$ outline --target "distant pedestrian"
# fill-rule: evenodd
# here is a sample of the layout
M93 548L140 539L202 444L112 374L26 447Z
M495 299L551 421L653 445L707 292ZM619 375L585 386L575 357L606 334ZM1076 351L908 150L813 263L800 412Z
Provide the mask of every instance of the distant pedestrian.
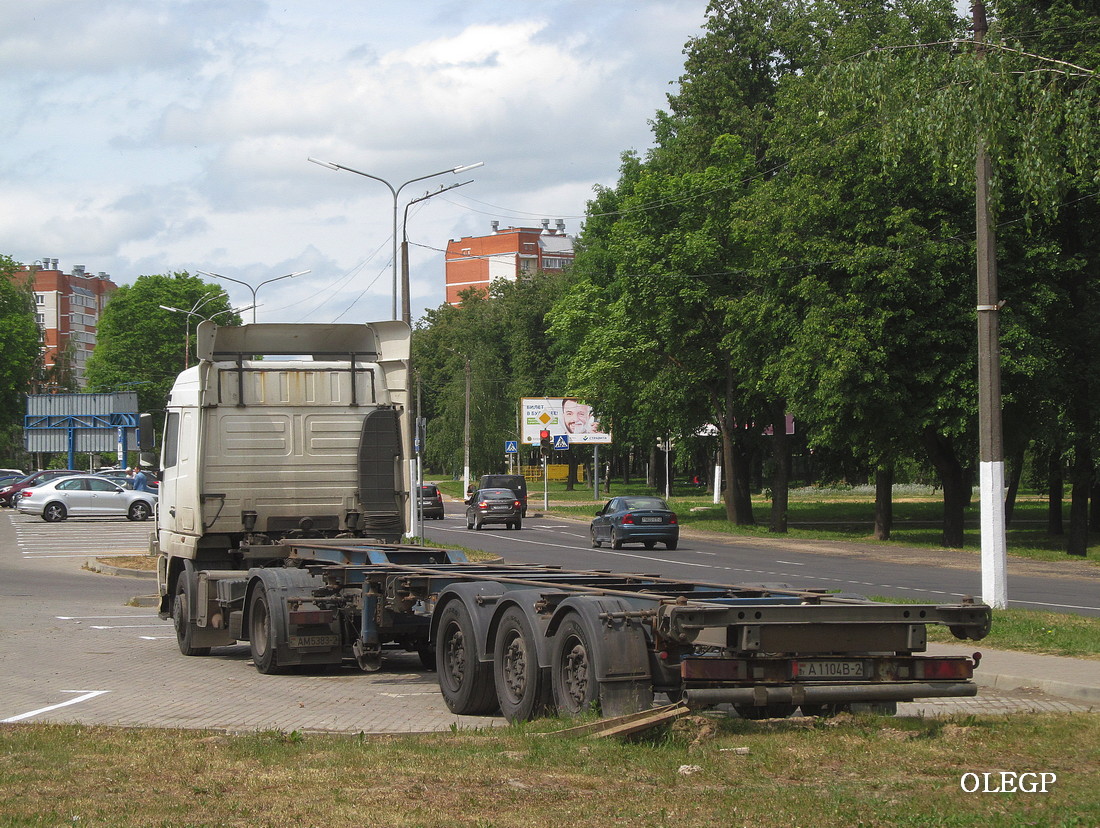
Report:
M132 483L134 491L143 491L147 492L151 490L148 484L148 480L147 476L138 466L132 469Z

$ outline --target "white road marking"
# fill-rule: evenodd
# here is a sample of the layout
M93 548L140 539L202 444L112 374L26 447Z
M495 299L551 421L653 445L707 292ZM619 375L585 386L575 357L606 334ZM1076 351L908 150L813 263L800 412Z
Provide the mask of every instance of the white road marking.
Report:
M89 625L90 629L102 630L123 629L150 628L163 628L168 626L168 621L160 624L132 625Z
M54 616L58 620L94 620L117 619L133 619L152 618L159 617L154 614L146 614L144 615L108 615L86 616Z
M63 702L0 720L0 723L13 723L61 708L82 702L100 695L110 692L105 690L98 690L96 691L59 691L63 693L75 693L82 694L76 698Z

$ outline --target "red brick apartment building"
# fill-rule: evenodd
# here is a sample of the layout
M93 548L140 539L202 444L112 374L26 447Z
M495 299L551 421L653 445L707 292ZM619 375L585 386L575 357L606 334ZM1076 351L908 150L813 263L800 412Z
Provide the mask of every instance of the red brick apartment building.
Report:
M93 275L86 273L83 265L74 265L69 275L59 270L58 259L43 259L31 265L24 265L21 270L33 273L33 288L37 321L42 334L43 359L45 367L52 367L60 354L71 348L72 364L76 381L81 388L85 387L85 370L88 358L95 347L98 321L105 305L118 286L103 272Z
M501 279L512 281L533 276L536 272L558 272L564 270L574 259L573 238L566 234L563 220L557 219L555 228L551 228L549 219L542 219L542 228L516 227L501 228L498 221L492 221L492 234L468 237L448 241L445 264L446 302L452 305L460 304L460 294L472 288L488 292L490 283Z

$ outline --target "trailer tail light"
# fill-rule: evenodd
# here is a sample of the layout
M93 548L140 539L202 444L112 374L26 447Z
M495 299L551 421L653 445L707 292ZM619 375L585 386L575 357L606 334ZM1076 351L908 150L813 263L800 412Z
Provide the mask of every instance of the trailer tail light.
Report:
M288 613L288 619L291 624L300 626L324 624L331 624L336 614L330 610L290 610Z
M914 677L918 679L929 680L968 679L973 677L973 663L966 658L925 658L915 662Z

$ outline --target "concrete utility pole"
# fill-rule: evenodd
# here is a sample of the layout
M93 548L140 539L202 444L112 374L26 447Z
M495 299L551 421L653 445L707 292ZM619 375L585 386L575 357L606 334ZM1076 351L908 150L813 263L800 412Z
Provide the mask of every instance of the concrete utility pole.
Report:
M1007 607L1007 563L1005 517L1005 484L1001 405L1001 388L998 314L1001 306L998 299L995 226L989 206L989 185L991 174L991 162L983 136L978 135L976 173L977 309L979 393L981 550L982 572L982 599L991 607L1002 609ZM986 51L984 41L988 28L983 0L975 0L972 9L977 56L984 57Z

